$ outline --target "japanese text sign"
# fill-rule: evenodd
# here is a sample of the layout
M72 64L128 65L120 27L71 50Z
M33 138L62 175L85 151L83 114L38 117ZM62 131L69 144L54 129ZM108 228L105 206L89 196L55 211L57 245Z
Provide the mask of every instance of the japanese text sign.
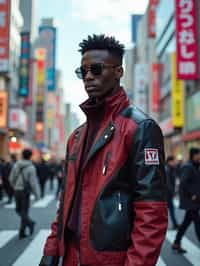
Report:
M193 80L198 78L198 44L197 25L196 2L196 0L176 0L176 34L177 56L177 78L185 80Z

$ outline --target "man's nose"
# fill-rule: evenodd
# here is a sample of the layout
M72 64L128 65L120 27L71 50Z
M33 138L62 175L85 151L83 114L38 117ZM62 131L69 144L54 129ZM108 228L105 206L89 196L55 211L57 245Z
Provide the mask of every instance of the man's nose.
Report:
M85 75L85 80L89 80L94 79L94 77L90 69L88 69Z

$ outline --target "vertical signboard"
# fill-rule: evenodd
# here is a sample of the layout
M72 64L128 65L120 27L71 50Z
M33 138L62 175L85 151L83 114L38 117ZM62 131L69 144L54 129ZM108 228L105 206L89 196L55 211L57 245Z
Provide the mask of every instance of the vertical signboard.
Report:
M148 14L148 37L153 38L157 37L156 36L156 8L158 4L159 0L151 0L149 1Z
M44 138L44 113L45 93L45 64L46 50L43 48L39 48L36 50L37 68L37 89L38 87L37 96L36 116L35 141L36 139L36 142L43 142Z
M29 93L29 77L30 59L30 33L28 32L22 32L21 35L21 49L19 75L19 96L23 97L27 97Z
M152 109L154 112L158 112L159 110L160 93L159 75L159 71L161 67L160 64L156 63L153 63L152 66Z
M172 89L171 93L172 107L172 122L174 127L177 128L182 128L184 124L184 115L183 98L184 100L183 93L184 86L182 80L178 80L176 74L176 55L177 54L173 53L171 55L171 83Z
M6 128L7 126L7 92L5 91L0 91L0 128Z
M48 91L54 91L56 86L55 83L55 62L56 42L56 28L51 26L41 26L39 29L40 39L46 50L46 77L47 87Z
M10 19L10 0L0 0L0 73L3 72L8 72L9 64L9 37Z
M197 16L197 0L189 0L185 1L181 0L176 0L176 34L177 56L177 79L190 80L198 79L199 74L198 71L198 36L197 25L198 21Z

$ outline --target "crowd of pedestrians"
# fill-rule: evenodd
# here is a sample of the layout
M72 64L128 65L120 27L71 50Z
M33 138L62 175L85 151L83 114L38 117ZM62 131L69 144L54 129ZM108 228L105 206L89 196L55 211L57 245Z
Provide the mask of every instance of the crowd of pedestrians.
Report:
M10 160L6 161L0 158L0 201L7 197L5 204L11 204L14 200L16 207L15 209L20 218L19 237L20 239L24 238L28 236L26 233L28 228L30 236L33 234L36 222L32 220L29 216L30 202L30 195L34 194L36 201L45 196L46 183L49 179L50 185L49 189L54 190L55 179L57 179L57 187L55 195L56 200L58 198L61 187L62 179L63 179L64 161L58 162L53 159L47 162L42 157L36 161L32 161L32 153L31 149L23 149L21 156L17 161L17 157L14 153L10 156Z
M167 185L168 187L168 204L169 214L172 224L172 229L177 230L176 236L173 244L171 248L179 253L185 253L188 251L181 246L181 241L186 231L191 223L193 222L197 238L200 242L200 148L192 147L189 151L189 160L181 165L176 163L176 160L174 156L168 156L166 162ZM185 213L183 219L179 224L175 214L174 201L174 197L177 196L180 203L179 207L186 212Z

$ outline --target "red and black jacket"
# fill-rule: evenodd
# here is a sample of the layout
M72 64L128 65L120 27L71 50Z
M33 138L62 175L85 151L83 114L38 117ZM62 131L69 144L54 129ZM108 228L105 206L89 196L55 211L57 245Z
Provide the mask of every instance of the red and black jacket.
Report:
M63 265L68 266L75 265L77 251L75 247L68 245L66 249L64 241L67 224L76 186L77 175L81 166L81 202L79 228L79 259L81 265L102 266L106 265L113 266L151 266L155 265L165 236L167 225L166 184L166 179L164 165L164 158L163 137L159 126L152 120L135 107L130 105L124 90L120 88L116 94L106 98L103 118L86 160L82 163L81 155L87 130L87 123L75 130L69 139L67 146L66 172L60 204L56 219L52 226L52 231L46 242L44 252L45 256L63 256L66 251L66 256ZM83 106L88 104L89 99Z

